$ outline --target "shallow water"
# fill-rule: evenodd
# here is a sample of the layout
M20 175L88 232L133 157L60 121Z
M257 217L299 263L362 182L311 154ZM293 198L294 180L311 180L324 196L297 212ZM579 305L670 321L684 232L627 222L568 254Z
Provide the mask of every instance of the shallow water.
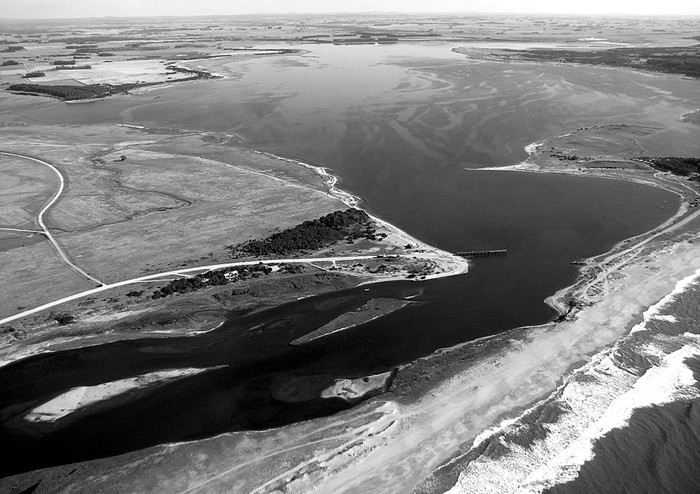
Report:
M275 400L270 389L281 379L322 374L329 384L336 377L358 376L386 370L441 348L519 326L545 322L554 315L542 300L575 280L577 269L568 262L604 252L617 242L655 227L677 210L677 196L659 189L615 181L560 176L469 170L484 166L512 164L526 157L522 147L533 141L587 124L619 122L669 125L668 142L684 142L688 129L672 119L685 105L691 82L601 69L468 62L445 46L403 46L313 47L301 58L251 60L231 69L241 72L243 77L156 89L138 97L118 97L85 105L70 105L49 101L16 112L22 118L55 123L118 123L232 132L245 136L245 145L332 168L342 179L341 186L362 197L366 208L421 239L446 250L509 249L507 258L477 259L467 275L418 283L387 283L298 301L248 318L235 317L217 331L196 337L130 341L27 359L1 369L2 407L20 402L39 403L74 386L100 383L166 368L223 365L228 367L178 381L114 408L68 420L54 432L10 420L3 423L0 440L13 446L16 458L3 466L5 474L59 463L115 454L159 443L207 436L230 430L268 427L330 413L349 405L335 400L315 400L296 405ZM287 347L287 342L366 302L368 296L405 297L422 288L421 304L300 347ZM243 337L246 330L262 323L268 331ZM669 85L676 94L666 97L654 88ZM172 352L152 351L166 344Z

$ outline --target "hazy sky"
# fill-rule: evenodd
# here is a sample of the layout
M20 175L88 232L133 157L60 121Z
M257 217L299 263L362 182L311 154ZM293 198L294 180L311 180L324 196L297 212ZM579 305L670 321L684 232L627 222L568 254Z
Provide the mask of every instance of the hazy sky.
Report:
M483 0L0 0L0 18L36 18L133 16L239 14L269 13L354 12L388 11L407 12L506 12L529 13L673 15L700 15L700 0Z

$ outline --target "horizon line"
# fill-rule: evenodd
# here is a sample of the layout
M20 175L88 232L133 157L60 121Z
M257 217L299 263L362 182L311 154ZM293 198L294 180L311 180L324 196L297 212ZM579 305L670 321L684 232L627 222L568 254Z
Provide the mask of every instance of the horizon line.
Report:
M37 21L70 20L131 19L178 18L240 17L277 16L313 16L336 15L362 15L385 14L412 16L439 15L459 15L463 16L482 15L505 16L511 15L528 16L600 17L659 18L700 17L700 13L664 14L611 12L607 13L559 12L477 11L394 11L375 10L371 11L339 11L317 12L275 12L241 13L181 14L141 15L104 15L77 17L73 16L59 17L0 17L0 22L9 21Z

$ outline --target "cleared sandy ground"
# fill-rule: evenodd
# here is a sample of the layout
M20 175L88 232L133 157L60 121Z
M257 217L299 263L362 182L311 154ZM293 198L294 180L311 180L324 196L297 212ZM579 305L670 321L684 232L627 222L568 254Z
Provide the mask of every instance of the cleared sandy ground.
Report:
M185 78L191 75L181 73L169 74L163 61L159 60L119 60L106 63L92 60L86 63L93 68L87 69L76 69L52 71L45 72L45 76L41 78L41 83L61 80L67 78L71 78L82 84L113 84L143 82L148 83L170 81ZM55 68L50 66L46 67L40 66L36 69L45 69Z

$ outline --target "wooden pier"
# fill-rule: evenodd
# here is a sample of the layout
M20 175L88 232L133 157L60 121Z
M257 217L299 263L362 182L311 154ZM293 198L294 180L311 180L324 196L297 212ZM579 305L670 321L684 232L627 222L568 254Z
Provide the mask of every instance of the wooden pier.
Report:
M507 250L502 249L500 250L493 250L471 251L457 252L456 255L467 258L476 257L482 257L503 256L507 256Z

